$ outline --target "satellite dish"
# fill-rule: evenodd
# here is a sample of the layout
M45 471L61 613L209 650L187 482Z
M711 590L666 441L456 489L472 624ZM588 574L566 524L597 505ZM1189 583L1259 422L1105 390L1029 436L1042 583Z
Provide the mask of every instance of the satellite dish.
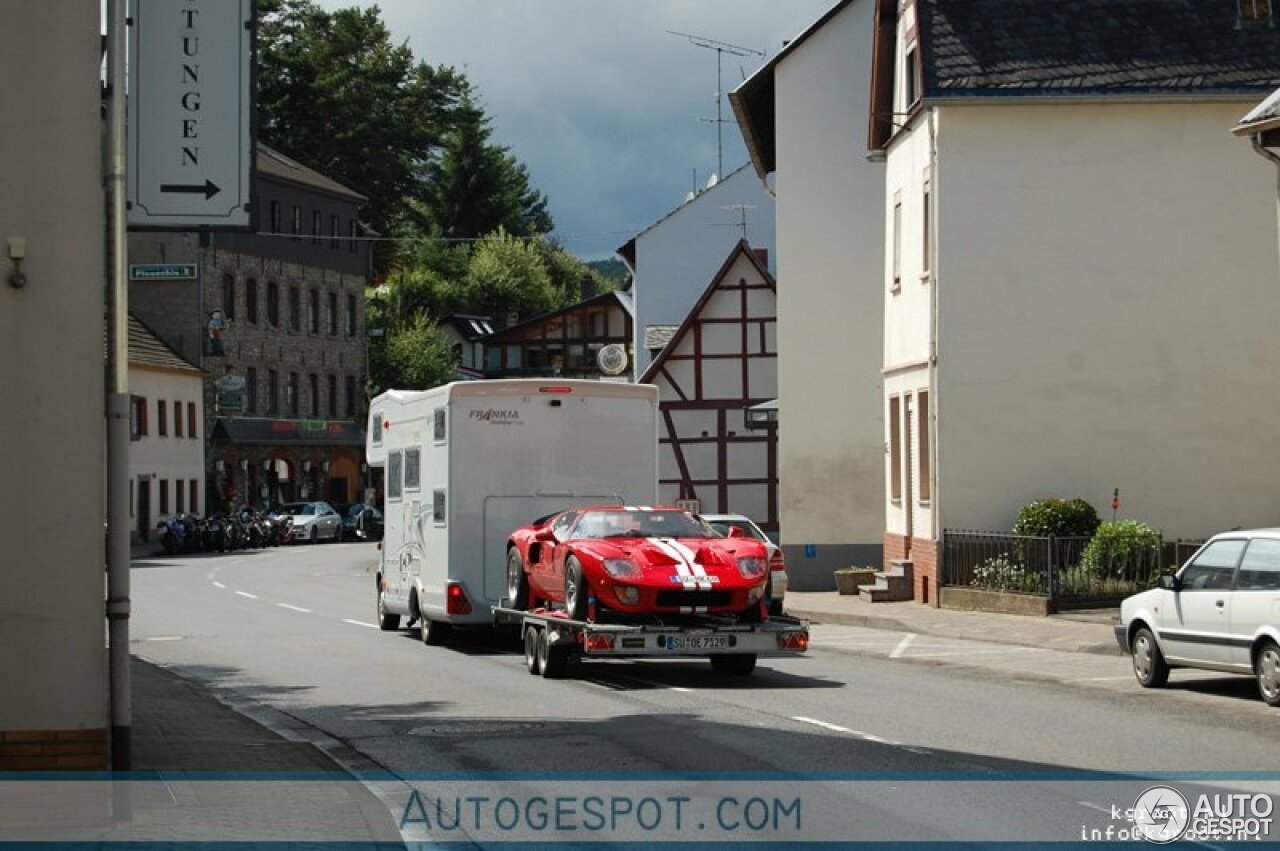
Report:
M597 365L604 374L612 376L620 375L627 369L629 361L625 346L615 343L602 347L597 354Z

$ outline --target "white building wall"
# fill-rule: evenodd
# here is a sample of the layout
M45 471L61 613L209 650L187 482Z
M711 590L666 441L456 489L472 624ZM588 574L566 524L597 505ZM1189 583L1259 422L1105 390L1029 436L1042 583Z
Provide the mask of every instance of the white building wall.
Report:
M710 190L702 193L635 238L635 296L634 349L636 358L635 373L640 375L653 359L644 347L645 329L651 325L677 326L681 324L738 242L744 238L738 205L747 205L745 239L754 247L769 250L769 271L775 272L775 201L763 188L752 169L747 167L728 175Z
M151 498L149 532L154 540L153 529L156 521L177 512L176 488L180 483L184 497L184 513L206 513L204 451L205 444L202 383L201 376L138 368L130 368L129 381L131 395L145 398L148 410L148 434L130 444L131 519L135 529L138 524L138 483L143 476L150 482ZM156 404L161 399L165 400L168 416L166 437L158 434ZM168 482L169 504L167 513L160 512L159 491L161 481ZM189 433L187 406L193 402L196 407L197 432L194 439ZM182 437L177 436L173 414L173 404L176 400L182 404ZM197 481L197 504L194 508L189 502L189 483L192 479Z
M0 433L6 451L0 454L0 536L5 552L0 564L0 683L0 731L106 730L107 720L104 589L105 447L103 363L104 208L102 186L99 5L85 0L9 4L0 37L0 111L10 119L9 131L0 135L0 238L6 240L0 287L0 385L4 394ZM25 288L9 286L8 238L26 238Z
M1274 235L1274 189L1251 150L1226 132L1249 103L948 107L940 123L938 172L940 339L937 410L939 499L942 526L1008 529L1022 503L1044 496L1083 497L1106 515L1113 487L1121 489L1121 515L1149 522L1169 537L1199 536L1234 526L1275 525L1280 502L1280 460L1272 438L1280 401L1274 366L1280 362L1280 293Z
M846 7L779 62L775 70L776 104L778 239L779 454L781 532L791 579L797 590L833 588L831 569L852 564L881 564L884 488L883 385L881 375L884 332L884 166L865 159L874 3L859 0Z

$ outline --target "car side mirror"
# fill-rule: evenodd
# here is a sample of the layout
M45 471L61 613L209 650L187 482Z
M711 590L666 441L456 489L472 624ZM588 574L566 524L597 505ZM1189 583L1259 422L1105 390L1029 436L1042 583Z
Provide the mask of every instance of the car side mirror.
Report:
M747 537L746 534L741 527L735 525L729 527L726 537L731 539L734 538L742 538Z
M535 540L544 543L556 543L556 535L549 529L544 529L535 534Z
M1159 577L1157 583L1158 588L1175 592L1179 591L1181 587L1181 583L1177 575L1171 574L1164 574Z

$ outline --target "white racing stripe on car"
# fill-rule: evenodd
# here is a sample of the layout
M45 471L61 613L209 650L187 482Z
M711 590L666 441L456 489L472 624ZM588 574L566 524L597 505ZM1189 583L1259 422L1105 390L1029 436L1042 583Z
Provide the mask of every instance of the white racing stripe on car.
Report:
M681 580L684 590L697 590L700 586L696 580L688 562L683 556L678 549L672 546L669 539L650 538L650 541L666 555L674 560L677 575Z
M708 577L704 567L698 563L696 553L675 539L668 539L665 541L684 558L694 576L698 578L697 586L699 590L712 590L713 584Z

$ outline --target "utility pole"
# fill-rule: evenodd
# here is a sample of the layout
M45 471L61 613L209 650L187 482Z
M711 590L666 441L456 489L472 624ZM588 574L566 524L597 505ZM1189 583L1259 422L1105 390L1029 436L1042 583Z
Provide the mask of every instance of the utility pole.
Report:
M696 35L670 30L665 31L670 34L685 38L694 46L716 51L717 67L716 119L701 119L705 121L712 121L716 124L717 134L717 178L723 178L723 126L726 122L723 118L722 103L723 99L722 70L722 58L725 53L737 56L752 56L765 57L765 52Z

